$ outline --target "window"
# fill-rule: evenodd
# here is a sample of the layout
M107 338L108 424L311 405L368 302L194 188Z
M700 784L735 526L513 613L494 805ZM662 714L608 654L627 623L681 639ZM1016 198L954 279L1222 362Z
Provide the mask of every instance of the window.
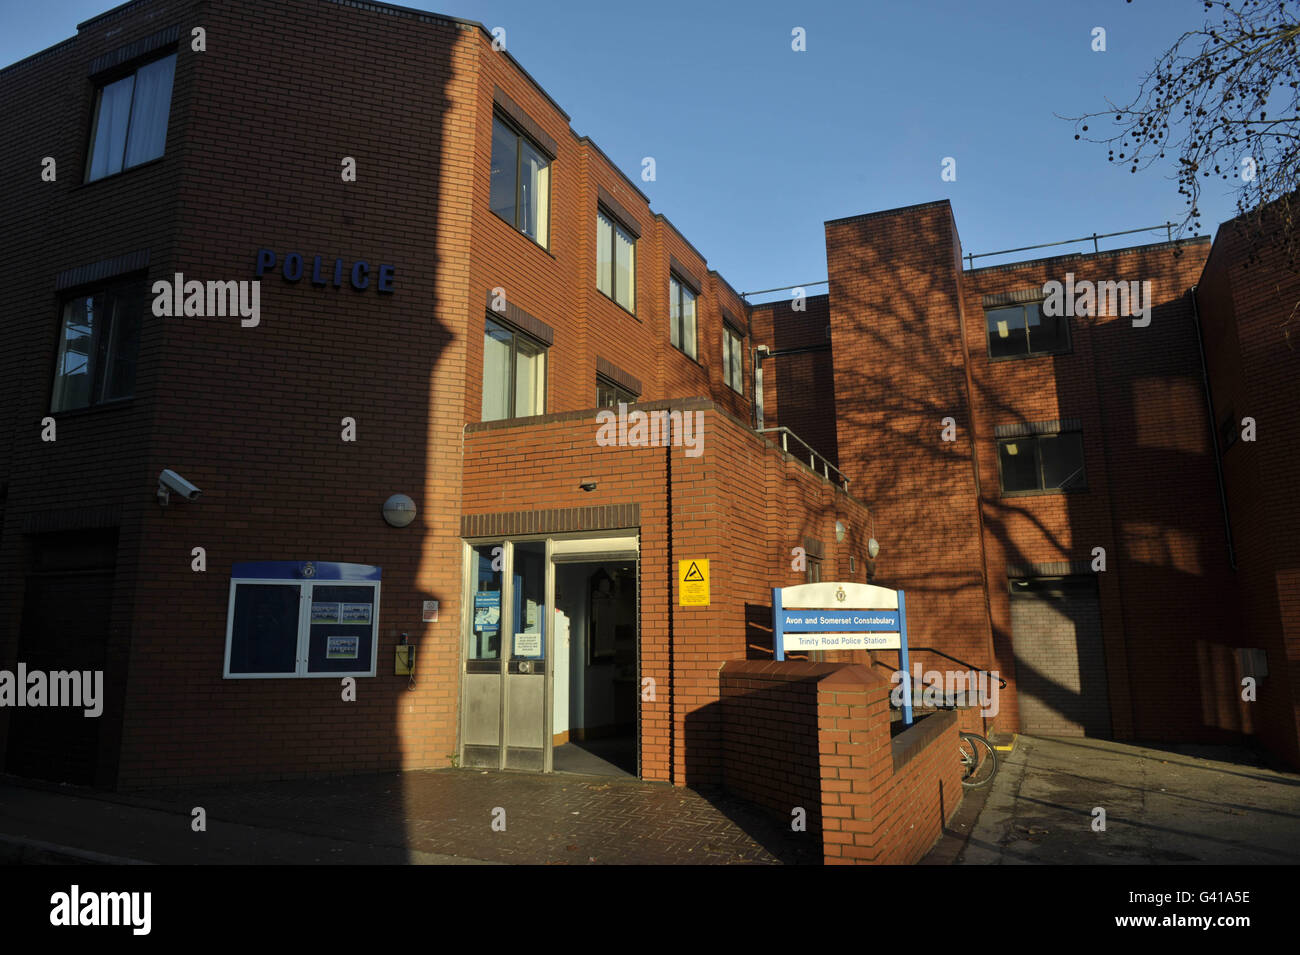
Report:
M146 281L136 280L80 295L64 303L51 407L56 412L84 408L132 396L134 385L142 317L147 300Z
M482 421L488 421L544 414L545 409L545 379L546 347L529 336L489 319L485 323Z
M1003 493L1018 493L1039 491L1078 490L1086 489L1082 432L1065 432L1057 434L1001 439L998 443L1000 478Z
M687 286L674 276L670 276L670 338L672 344L694 360L697 356L696 327L696 296Z
M723 355L724 377L728 386L743 396L744 388L742 377L743 371L743 338L739 333L729 326L724 324L723 333Z
M988 349L990 358L1008 358L1061 353L1070 349L1067 319L1063 316L1049 317L1042 314L1040 302L1026 304L986 310Z
M297 562L236 563L233 572L229 602L224 678L242 678L374 676L376 672L380 568L346 564L320 564L320 579L296 579L306 573ZM352 573L362 574L357 580L346 576Z
M806 583L817 583L821 581L821 559L810 555L806 557Z
M635 402L638 396L632 392L599 375L598 374L596 388L596 408L616 408L620 403L631 404Z
M474 581L473 590L472 625L468 658L472 660L499 660L501 651L501 598L503 579L500 557L504 552L503 543L479 545L473 548Z
M164 151L176 58L175 53L141 66L132 74L100 87L97 92L86 178L88 183L163 156Z
M499 117L494 117L490 188L490 206L493 211L517 229L544 247L548 245L549 194L549 173L550 159L520 132Z
M602 209L598 209L597 222L597 282L599 290L630 312L635 313L635 237Z

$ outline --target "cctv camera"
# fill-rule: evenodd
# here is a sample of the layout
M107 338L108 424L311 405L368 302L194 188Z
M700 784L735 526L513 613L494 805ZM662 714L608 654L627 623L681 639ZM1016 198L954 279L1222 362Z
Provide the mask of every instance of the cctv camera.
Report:
M762 344L756 346L755 350L761 355L767 356L766 355L770 354L770 350L769 346Z
M201 490L173 470L165 469L160 474L157 494L161 504L166 505L169 499L170 492L175 492L187 501L195 501L200 497Z

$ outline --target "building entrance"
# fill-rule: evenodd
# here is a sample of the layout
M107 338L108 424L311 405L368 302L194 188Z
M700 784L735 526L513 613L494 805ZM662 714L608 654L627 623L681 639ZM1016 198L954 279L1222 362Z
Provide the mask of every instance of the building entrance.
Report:
M477 768L637 774L638 539L624 531L621 536L516 538L466 542L464 591L460 739L460 765Z

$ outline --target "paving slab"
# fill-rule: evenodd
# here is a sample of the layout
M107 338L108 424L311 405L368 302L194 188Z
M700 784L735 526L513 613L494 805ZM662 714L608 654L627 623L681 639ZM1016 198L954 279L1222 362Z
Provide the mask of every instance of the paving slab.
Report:
M1300 862L1300 775L1267 768L1254 752L1230 747L1142 746L1095 739L1054 739L1020 736L1012 753L1000 753L1000 767L974 829L956 861L960 864L1291 864ZM1105 809L1105 831L1094 830L1097 808Z
M226 785L195 785L121 793L75 792L65 787L32 788L16 781L0 787L0 836L9 836L11 851L24 840L138 861L176 863L446 863L479 861L530 864L819 864L821 857L817 835L793 832L751 805L712 789L695 790L625 778L447 770ZM194 833L190 823L196 806L206 811L207 832Z

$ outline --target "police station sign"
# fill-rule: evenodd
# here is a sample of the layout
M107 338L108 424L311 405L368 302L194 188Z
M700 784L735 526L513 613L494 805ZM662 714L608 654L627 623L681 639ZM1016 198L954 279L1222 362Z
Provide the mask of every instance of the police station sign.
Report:
M894 591L872 585L843 582L824 582L772 589L774 647L776 661L783 661L787 651L811 651L832 649L899 650L901 671L908 670L905 596L903 591ZM910 693L906 693L903 703L904 723L912 723Z

